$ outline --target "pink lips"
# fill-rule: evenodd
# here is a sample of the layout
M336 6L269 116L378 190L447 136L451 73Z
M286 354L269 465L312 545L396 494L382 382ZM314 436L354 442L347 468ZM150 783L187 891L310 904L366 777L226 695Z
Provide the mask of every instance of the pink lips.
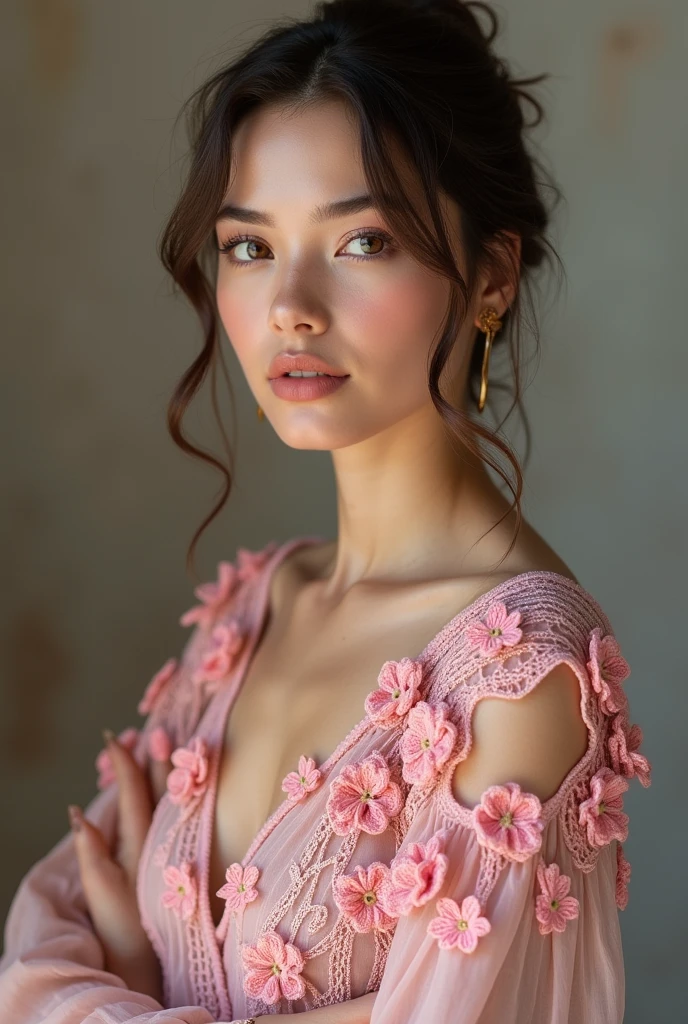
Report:
M274 392L278 397L291 401L306 401L321 398L331 394L343 386L349 376L326 376L312 377L292 377L284 376L272 378L269 382Z

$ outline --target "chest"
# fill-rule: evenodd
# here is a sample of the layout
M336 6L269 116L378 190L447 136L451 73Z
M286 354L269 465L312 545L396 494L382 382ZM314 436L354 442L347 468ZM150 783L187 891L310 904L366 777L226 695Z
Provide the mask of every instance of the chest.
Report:
M385 661L418 656L438 631L456 612L457 588L444 585L431 594L419 591L390 598L382 607L383 617L352 606L328 617L307 603L287 602L288 610L277 615L259 641L226 721L223 750L219 770L209 869L210 901L216 924L221 917L225 902L213 895L224 883L226 867L242 860L259 830L287 796L280 786L287 773L297 770L300 755L311 756L319 767L365 716L364 698L377 687L378 675Z

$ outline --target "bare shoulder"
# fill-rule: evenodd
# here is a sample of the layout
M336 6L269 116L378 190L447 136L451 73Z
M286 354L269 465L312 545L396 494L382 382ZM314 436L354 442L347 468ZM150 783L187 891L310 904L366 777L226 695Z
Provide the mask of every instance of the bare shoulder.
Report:
M515 699L488 697L479 700L473 712L471 749L467 757L456 766L452 781L453 795L457 801L468 807L476 806L487 787L512 781L518 783L522 789L535 794L543 802L555 794L570 771L586 753L589 741L588 729L582 717L580 681L568 663L558 663L528 694ZM528 528L524 542L516 547L506 569L496 579L497 584L529 571L547 571L556 573L578 583L578 579L566 563L532 528Z
M566 577L576 583L580 583L570 567L564 560L529 523L524 523L519 541L502 567L502 572L505 579L530 571L545 571L554 572Z
M471 807L480 801L482 793L491 786L516 781L522 789L535 794L542 802L554 795L569 772L587 751L589 736L580 708L580 684L574 671L564 662L553 668L530 693L517 699L490 697L478 701L473 714L472 727L473 745L467 758L456 766L452 782L454 797L462 804Z

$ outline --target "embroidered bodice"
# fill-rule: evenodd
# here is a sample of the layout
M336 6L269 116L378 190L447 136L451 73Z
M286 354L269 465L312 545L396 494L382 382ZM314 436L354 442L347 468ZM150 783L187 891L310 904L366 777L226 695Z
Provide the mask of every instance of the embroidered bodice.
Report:
M146 723L119 736L140 759L173 757L166 792L158 804L139 866L137 892L143 923L162 964L167 1017L147 995L118 992L103 979L93 935L55 955L49 941L52 925L34 922L27 940L22 914L75 917L56 881L63 874L70 878L71 899L82 906L69 835L23 881L8 919L0 995L16 1007L15 1024L99 1021L207 1024L275 1013L293 1013L379 991L370 1024L409 1024L418 1020L477 1022L611 1022L623 1020L623 963L617 910L627 906L630 867L622 851L629 829L622 798L633 778L650 785L650 764L640 750L642 730L632 723L623 684L630 671L603 610L579 584L555 572L530 571L511 578L483 595L449 621L416 657L384 662L372 683L358 723L321 765L306 750L283 781L284 801L255 836L242 862L227 865L222 919L215 928L207 887L218 772L226 723L261 632L273 570L294 547L323 539L303 536L219 563L217 580L197 588L198 603L180 619L192 632L179 659L171 657L153 677L138 705ZM560 663L568 664L578 678L589 748L545 803L513 782L490 786L472 810L453 797L452 771L470 751L472 712L483 697L524 697ZM71 975L23 981L22 958L57 956L84 963L72 1010L54 1010ZM99 795L87 812L105 831L114 829L115 787L105 751L97 759Z

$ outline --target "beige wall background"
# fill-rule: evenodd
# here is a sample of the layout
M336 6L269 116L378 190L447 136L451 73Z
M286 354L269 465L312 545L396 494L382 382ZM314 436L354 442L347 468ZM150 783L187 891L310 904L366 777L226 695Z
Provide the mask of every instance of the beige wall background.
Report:
M2 176L0 267L3 456L0 721L0 919L23 873L66 832L66 805L92 799L101 728L139 724L134 707L150 677L187 637L177 618L194 600L183 558L192 533L214 502L220 479L181 455L165 433L166 397L199 348L200 330L187 308L172 296L154 247L179 185L183 131L171 138L172 122L186 96L232 49L246 44L278 14L305 14L312 5L291 0L117 0L5 0L0 9ZM680 864L686 852L685 782L686 674L684 655L687 542L685 301L688 157L686 110L687 10L683 0L511 0L495 6L506 27L497 45L519 74L554 73L541 92L549 119L536 137L566 195L553 236L567 269L568 283L542 321L543 358L525 399L535 439L523 510L606 609L633 671L626 685L655 772L651 790L632 785L626 803L632 822L626 851L633 867L629 907L621 915L627 970L629 1024L678 1020L685 1007L686 899ZM207 533L198 557L203 578L214 577L217 560L299 533L336 534L334 494L328 454L288 450L255 415L255 403L230 352L238 415L238 483L228 509ZM190 420L194 437L219 449L206 400Z

